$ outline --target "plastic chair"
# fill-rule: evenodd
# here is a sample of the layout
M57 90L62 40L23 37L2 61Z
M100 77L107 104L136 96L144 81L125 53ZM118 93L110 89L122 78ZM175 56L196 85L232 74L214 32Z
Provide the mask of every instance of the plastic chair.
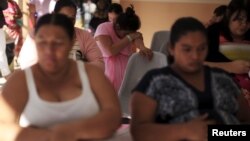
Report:
M140 80L144 75L146 72L152 69L157 68L163 67L167 65L167 60L165 55L159 52L155 52L154 50L153 55L153 57L151 61L147 60L148 59L144 57L138 53L135 53L129 58L123 81L122 82L120 89L118 93L120 102L121 104L123 115L124 117L128 117L130 116L129 109L129 102L131 94L132 89L137 85Z
M164 45L164 48L167 44L169 40L170 32L171 31L167 31L163 30L162 31L158 31L154 33L151 44L151 47L150 48L154 51L160 52L160 50Z

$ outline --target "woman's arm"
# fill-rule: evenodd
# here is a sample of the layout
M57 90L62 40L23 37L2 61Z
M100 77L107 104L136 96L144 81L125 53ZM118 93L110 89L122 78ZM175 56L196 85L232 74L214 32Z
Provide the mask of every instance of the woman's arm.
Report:
M250 61L240 60L234 60L236 61L228 62L205 62L204 64L209 66L212 67L223 69L225 71L230 72L228 73L241 74L248 73L250 70Z
M123 37L120 41L117 42L113 42L110 36L108 35L100 35L96 37L95 38L96 42L97 40L97 45L103 47L105 54L109 55L110 56L117 55L122 49L126 47L134 41L135 39L140 38L141 38L141 34L138 32L133 32L135 33L131 33Z
M248 123L249 125L250 121L250 108L248 104L246 99L243 94L240 94L238 98L239 110L239 112L237 114L238 119L243 123Z
M35 4L29 3L27 3L29 13L28 18L29 16L29 23L31 30L32 31L33 31L36 24L37 16L36 12L36 8Z
M121 50L130 44L132 43L130 41L126 36L123 38L118 42L114 43L109 35L100 35L96 37L95 38L95 39L97 43L97 45L103 47L103 51L109 56L117 55Z
M40 141L48 141L49 134L48 130L29 127L27 128L23 128L19 126L19 118L24 109L25 106L27 102L28 96L27 88L25 80L25 76L23 72L19 71L17 71L10 77L4 86L2 90L2 94L0 96L0 111L5 114L0 114L0 140L3 141L35 141L33 140Z
M86 68L89 80L90 80L90 85L100 106L100 112L96 115L92 117L87 119L79 120L63 124L52 127L52 130L57 132L73 134L77 139L86 140L94 140L107 138L113 135L114 133L120 125L121 121L121 113L117 95L116 94L113 87L112 87L110 83L105 76L102 70L101 70L90 64L85 64Z
M88 32L78 28L75 28L76 36L76 37L80 44L80 48L82 53L89 63L95 65L99 67L104 71L105 68L103 59L102 54L95 40L92 35Z
M148 48L145 46L142 38L138 38L134 40L134 45L139 49L139 53L144 56L149 60L151 60L153 56L153 54L152 50Z
M165 141L190 140L195 141L193 140L200 141L205 140L207 135L207 124L211 121L207 121L206 118L207 115L199 117L186 123L168 124L163 124L155 123L155 113L157 105L156 101L139 92L134 92L133 95L131 104L132 110L131 132L134 140L139 141Z

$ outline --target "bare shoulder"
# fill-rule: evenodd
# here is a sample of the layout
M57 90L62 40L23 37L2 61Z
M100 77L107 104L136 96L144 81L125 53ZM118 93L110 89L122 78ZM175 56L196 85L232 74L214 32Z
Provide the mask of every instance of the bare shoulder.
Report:
M5 84L2 89L2 96L5 100L10 101L14 101L12 102L19 101L26 101L27 99L27 88L25 75L24 71L20 70L18 70L13 73Z
M14 91L14 89L24 88L22 87L27 85L25 84L27 83L23 83L26 82L25 74L23 70L18 70L14 72L13 73L5 84L2 90L2 92L7 92L11 90L12 91Z
M85 64L86 72L87 72L91 88L95 95L102 109L108 109L115 110L116 116L118 116L120 112L120 110L118 98L116 93L113 87L110 82L105 75L103 71L99 68L91 64L87 64L87 63Z
M93 37L90 32L87 31L83 29L76 27L75 28L76 32L77 32L86 36L90 37L94 38Z
M9 117L9 120L11 120L14 118L16 119L22 112L25 106L28 99L28 95L26 81L24 71L15 71L10 77L3 87L2 90L2 92L0 96L0 105L1 105L0 109L4 111L5 111L6 115L12 115L8 113L11 111L6 109L9 109L5 107L11 107L12 110L10 110L16 115L15 117L11 116L7 116Z
M88 75L88 76L92 77L96 76L94 77L100 76L98 77L104 76L104 74L103 70L95 65L94 65L90 63L84 63L86 70L86 71Z
M103 70L96 66L91 64L87 64L87 62L85 65L87 74L88 76L89 81L93 91L98 95L99 94L103 95L103 93L107 93L107 95L112 95L116 96L115 91L113 87L108 79L105 75L103 71Z

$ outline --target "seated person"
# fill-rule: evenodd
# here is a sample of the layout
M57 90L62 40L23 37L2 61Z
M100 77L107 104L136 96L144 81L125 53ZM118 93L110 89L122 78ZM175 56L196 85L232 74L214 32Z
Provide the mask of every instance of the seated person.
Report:
M211 67L215 67L223 69L228 72L235 76L234 78L244 93L246 98L250 96L250 79L248 75L250 71L249 49L250 45L250 35L249 37L250 29L249 22L250 18L249 11L248 13L249 8L245 0L231 0L227 7L227 11L223 18L221 22L213 24L207 28L208 42L208 53L205 64ZM249 100L249 106L250 104L250 98Z
M169 52L173 59L173 63L169 66L159 69L152 70L146 74L134 90L132 100L132 113L131 130L133 138L138 141L155 141L178 140L201 141L207 140L207 124L239 124L243 121L250 121L250 113L247 107L247 103L238 87L227 73L222 70L205 66L203 64L206 57L208 47L207 46L206 30L203 24L199 21L191 17L185 17L177 20L171 28L170 43Z
M116 129L120 126L121 118L121 113L117 97L113 88L105 76L102 70L91 64L84 63L81 61L74 61L68 58L68 55L74 42L74 28L71 20L63 14L48 14L41 17L38 21L35 27L35 42L38 55L38 63L24 70L18 70L12 75L5 85L0 96L0 109L4 114L0 114L0 141L12 141L16 140L21 141L67 141L90 140L98 140L108 138L113 135Z
M96 42L92 35L87 31L76 27L75 28L74 46L70 52L69 57L75 60L83 60L89 62L98 66L104 70L104 64L102 54L99 48L98 47ZM55 6L54 13L57 13L64 14L70 18L72 21L74 25L75 23L75 21L77 9L76 5L71 1L67 0L58 0Z
M74 60L83 60L95 65L103 69L104 71L104 64L102 54L96 43L96 42L91 34L84 30L83 30L76 27L74 29L75 31L73 48L69 54L69 57L73 59ZM20 55L18 59L20 63L21 69L23 69L32 65L37 62L37 57L34 43L33 39L28 36L26 40L20 53ZM75 24L75 20L77 8L75 4L71 1L67 0L58 0L55 6L54 13L59 13L67 15L72 21L73 24Z

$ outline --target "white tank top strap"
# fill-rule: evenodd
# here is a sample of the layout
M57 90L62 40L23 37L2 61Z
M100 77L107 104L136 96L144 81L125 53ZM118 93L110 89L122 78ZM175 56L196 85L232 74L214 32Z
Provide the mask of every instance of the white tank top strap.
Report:
M28 88L29 97L37 98L36 95L36 88L35 83L32 72L31 68L29 68L31 67L27 68L24 70L26 79L26 83Z
M82 87L84 94L88 94L88 92L86 88L91 88L89 84L89 80L87 74L84 63L81 61L75 61L77 62L77 66L80 77L81 83L82 83Z

